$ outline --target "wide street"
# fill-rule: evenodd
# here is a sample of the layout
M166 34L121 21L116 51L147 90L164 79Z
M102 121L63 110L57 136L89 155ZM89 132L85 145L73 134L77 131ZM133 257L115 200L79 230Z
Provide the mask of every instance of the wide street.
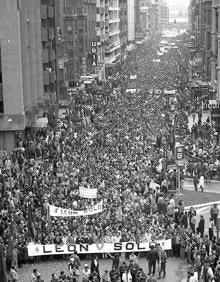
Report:
M46 262L39 264L26 265L19 269L19 274L20 282L29 282L31 274L34 268L38 269L44 279L44 282L49 282L51 278L52 273L59 274L61 270L67 272L67 261L63 261L57 260L59 261ZM168 258L167 269L167 273L166 278L160 279L160 281L165 282L175 281L176 282L185 282L186 280L187 267L186 262L176 258ZM112 261L108 259L104 260L100 260L100 275L102 275L106 269L111 270ZM138 262L145 272L148 273L148 269L147 264L148 264L145 258L140 258ZM80 273L82 273L82 269L87 262L90 266L90 261L85 260L81 262L81 266ZM80 277L80 282L82 281L81 276Z
M205 183L204 192L215 193L220 193L220 181L213 180L209 183ZM193 180L191 179L186 179L184 182L184 188L182 189L190 191L195 191L194 184L193 185Z

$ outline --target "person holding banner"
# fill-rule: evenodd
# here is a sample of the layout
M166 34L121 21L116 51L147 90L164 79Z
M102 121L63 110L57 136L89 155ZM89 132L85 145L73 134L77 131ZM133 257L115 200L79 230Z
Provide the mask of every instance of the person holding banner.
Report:
M77 253L77 251L74 251L74 254L70 256L70 260L72 265L76 267L78 270L81 264L80 259Z

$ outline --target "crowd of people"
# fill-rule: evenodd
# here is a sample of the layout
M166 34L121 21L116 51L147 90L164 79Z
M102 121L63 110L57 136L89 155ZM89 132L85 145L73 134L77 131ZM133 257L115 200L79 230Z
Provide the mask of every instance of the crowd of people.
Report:
M187 259L196 261L193 250L200 252L204 244L202 227L195 229L195 217L185 212L183 201L175 202L175 195L167 193L171 189L176 190L178 180L176 168L170 171L168 167L174 163L174 152L175 142L179 140L185 145L195 138L195 133L188 132L187 100L187 75L182 71L180 53L184 54L183 46L179 43L178 48L169 50L160 59L160 64L152 60L157 57L157 51L160 45L160 38L154 37L129 54L127 60L104 82L95 81L87 89L71 97L66 117L52 128L26 132L25 138L18 140L17 148L10 154L3 154L0 175L1 210L0 219L0 243L4 243L8 265L15 267L29 261L27 253L27 244L31 242L56 245L86 243L91 244L100 240L106 243L135 241L139 243L172 238L172 254L184 258L187 253ZM48 205L77 210L84 210L96 204L103 200L104 211L98 215L70 218L50 217L48 213ZM97 188L98 192L96 199L80 198L79 187L88 188ZM130 75L137 75L135 94L125 91L130 87ZM175 97L168 97L163 89L178 89ZM162 94L156 95L151 89L160 88ZM155 265L149 262L149 269L153 268L153 274L155 274ZM135 275L131 273L132 281L139 281ZM115 282L120 280L115 278L110 277L110 281ZM95 276L88 281L100 281ZM156 259L158 252L154 250ZM120 273L119 267L114 269ZM53 277L53 282L58 278Z

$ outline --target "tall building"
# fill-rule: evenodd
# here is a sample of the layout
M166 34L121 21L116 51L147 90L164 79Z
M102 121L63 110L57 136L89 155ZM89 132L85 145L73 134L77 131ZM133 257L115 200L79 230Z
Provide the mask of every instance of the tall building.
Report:
M128 42L131 43L135 40L135 21L136 15L135 4L133 0L128 0L127 7L127 14L128 30Z
M169 22L169 8L167 4L168 3L163 1L161 2L160 13L160 23L161 29L166 28L168 26Z
M64 2L64 31L65 49L66 63L67 75L66 79L68 83L68 87L72 87L76 86L79 80L81 75L84 75L87 71L87 61L86 61L88 54L88 14L87 8L84 4L84 1L78 0L69 0Z
M57 101L57 94L56 73L57 69L56 62L57 64L56 55L55 28L55 0L41 0L40 6L40 23L38 18L39 14L35 14L35 20L38 25L41 25L41 45L37 45L37 50L36 48L38 60L35 61L39 65L39 71L40 69L41 62L43 65L43 86L44 100L48 108L50 109L48 113L49 115L53 115L53 106L56 107ZM41 73L40 70L37 77L40 77ZM37 28L38 35L39 37L40 31ZM39 0L37 0L36 3L39 3ZM39 59L42 58L42 63ZM39 80L39 85L41 82Z
M56 49L57 65L56 63L57 71L57 96L59 101L66 100L68 96L67 93L67 86L68 86L66 82L66 66L65 61L66 63L65 50L64 25L63 8L64 2L59 0L55 0L55 31Z
M121 59L124 60L126 56L126 49L128 41L128 29L127 12L127 0L119 0L120 14L120 39L121 55Z
M120 46L120 28L119 23L120 25L119 10L119 0L105 0L105 31L107 42L105 49L105 63L107 68L113 66L117 63L120 62L121 57Z
M12 150L16 144L18 135L22 134L27 127L39 126L39 118L46 112L50 113L50 106L56 102L56 90L55 83L56 79L55 70L54 29L53 1L39 0L26 0L22 1L6 0L0 1L0 97L0 150Z
M190 39L189 47L191 56L191 73L192 81L196 80L197 84L198 85L197 77L200 76L200 80L203 80L201 85L198 86L197 86L200 96L204 95L208 95L211 100L215 99L220 103L220 0L191 0L190 5L188 11L189 11L190 23L189 25ZM215 118L217 131L220 132L220 109L217 108L212 111L212 117ZM205 83L207 86L205 89L201 86Z
M140 24L139 37L142 38L148 35L149 35L150 31L151 24L150 21L151 2L150 0L149 0L140 0ZM136 36L137 38L137 35Z
M157 33L161 31L160 20L161 13L160 9L161 5L161 0L151 0L151 32L153 33Z
M99 75L99 79L104 80L105 80L105 46L107 42L106 40L105 27L105 0L96 0L96 30L97 50L97 56Z

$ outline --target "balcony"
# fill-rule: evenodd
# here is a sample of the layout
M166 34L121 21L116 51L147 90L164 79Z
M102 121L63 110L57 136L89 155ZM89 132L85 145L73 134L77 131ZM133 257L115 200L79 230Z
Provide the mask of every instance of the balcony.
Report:
M120 21L120 19L119 18L115 18L113 19L109 19L109 22L110 24L115 23L119 23Z
M40 13L41 19L47 19L47 5L41 5L40 9Z
M106 8L102 7L100 9L100 13L102 16L105 12L105 9Z
M120 8L115 6L110 6L108 10L111 11L120 11Z
M49 85L50 83L50 72L48 71L43 71L43 84L45 85Z
M120 34L120 30L118 29L110 31L109 32L109 36L113 36L119 34Z
M51 84L55 83L55 72L53 71L49 73L50 83L53 83Z
M120 48L120 42L115 42L110 45L105 47L105 53L111 53L116 50Z
M120 59L121 55L120 53L116 54L115 54L111 56L105 56L105 63L108 64L112 64L116 62Z
M3 100L3 85L4 84L0 83L0 102L4 101Z
M53 18L54 16L54 11L52 6L49 6L48 9L48 18Z
M44 63L48 63L49 61L48 50L47 49L43 49L42 54L42 62Z
M42 40L43 42L47 42L48 40L48 30L46 28L42 28L41 32Z
M55 50L53 49L51 49L49 54L50 60L50 61L54 61L55 59Z
M54 39L54 28L49 28L49 39L52 40Z

